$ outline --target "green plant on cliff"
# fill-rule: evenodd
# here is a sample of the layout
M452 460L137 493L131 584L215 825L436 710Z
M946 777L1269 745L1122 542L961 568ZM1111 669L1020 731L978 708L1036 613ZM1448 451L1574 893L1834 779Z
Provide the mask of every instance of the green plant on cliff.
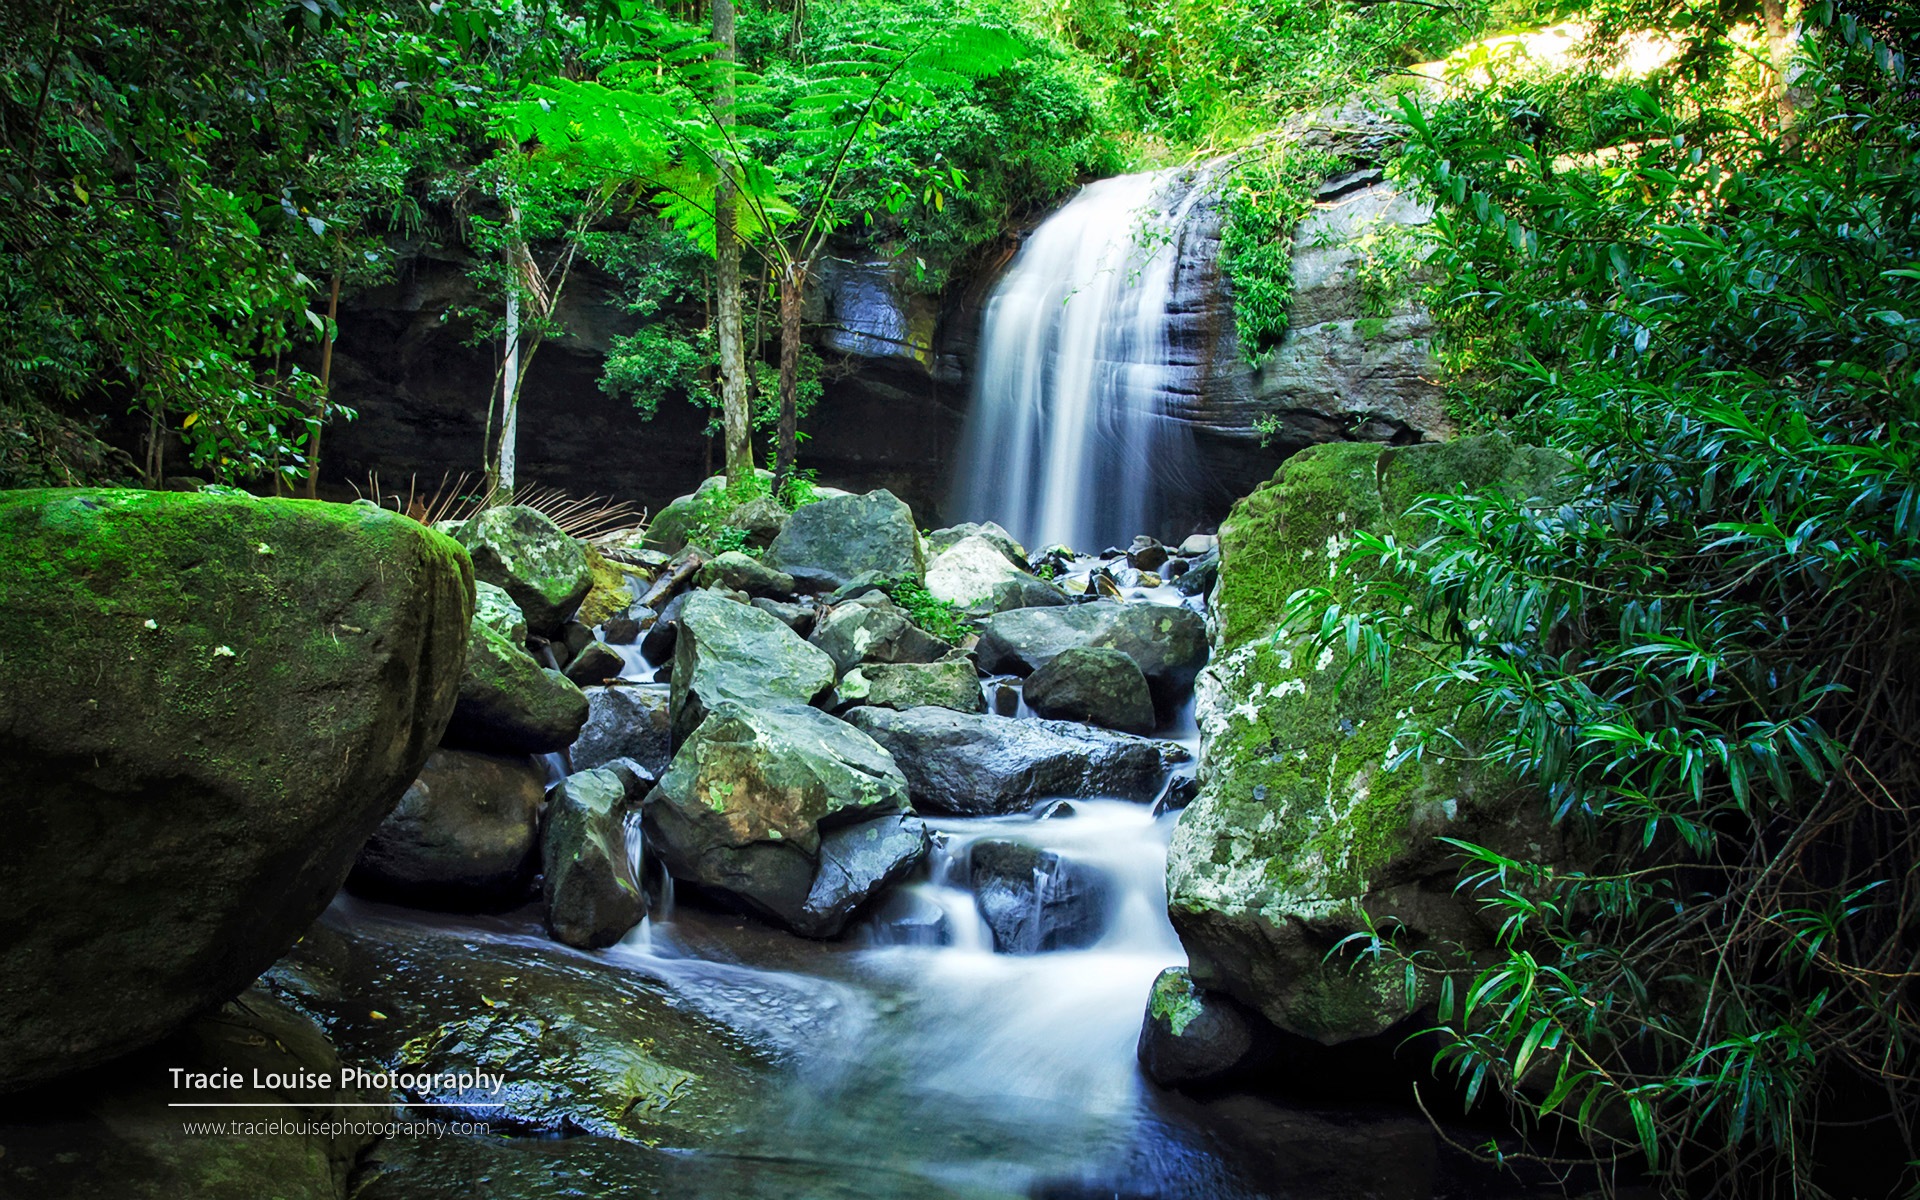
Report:
M1438 202L1432 260L1443 277L1436 306L1454 334L1483 338L1478 366L1521 420L1581 462L1572 498L1542 510L1499 495L1429 496L1421 509L1439 533L1419 545L1363 534L1353 553L1382 568L1368 596L1340 611L1311 591L1295 594L1294 613L1388 670L1397 644L1437 637L1448 649L1434 685L1465 690L1496 735L1484 753L1548 795L1554 819L1579 830L1592 850L1585 862L1529 861L1461 842L1462 889L1481 900L1498 932L1496 957L1465 984L1442 986L1440 1058L1478 1095L1497 1091L1547 1126L1568 1120L1595 1156L1649 1169L1672 1195L1742 1197L1912 1194L1920 1151L1920 821L1920 760L1912 743L1920 703L1920 105L1910 65L1914 19L1888 10L1871 22L1812 6L1787 120L1730 107L1740 99L1606 85L1590 92L1621 112L1512 121L1525 89L1502 89L1407 113L1415 134L1401 170ZM1448 755L1440 739L1409 740L1404 757ZM1404 960L1413 971L1440 970L1446 960L1422 953Z
M1222 207L1219 260L1231 286L1237 338L1246 361L1256 364L1277 345L1288 328L1292 294L1293 229L1312 208L1315 191L1338 167L1338 160L1327 154L1271 143L1239 157L1228 167L1220 188Z

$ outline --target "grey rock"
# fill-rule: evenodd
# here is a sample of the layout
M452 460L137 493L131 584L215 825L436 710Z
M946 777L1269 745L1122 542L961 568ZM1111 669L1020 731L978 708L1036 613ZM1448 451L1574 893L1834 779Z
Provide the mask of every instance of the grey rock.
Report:
M971 536L960 539L938 553L929 564L926 577L926 589L937 599L952 602L971 615L980 616L1015 608L1068 604L1069 598L1062 589L1020 568L994 543L985 537Z
M861 597L868 603L845 602L822 614L808 640L828 656L838 674L864 663L931 663L946 657L955 648L915 626L907 612L881 597Z
M568 664L565 674L568 679L581 686L599 685L619 677L625 669L625 659L611 647L602 642L592 640Z
M762 597L752 600L752 606L779 619L801 637L807 637L812 631L817 613L817 609Z
M620 684L584 689L590 714L569 754L576 772L608 765L627 757L657 776L666 770L672 756L669 687L662 684Z
M795 931L811 937L828 937L839 933L854 915L892 885L904 877L926 856L930 836L925 822L902 813L836 828L822 835L818 870L801 912L791 924Z
M978 537L988 542L1015 566L1023 570L1031 570L1024 546L999 524L990 521L977 523L969 522L933 531L925 536L925 552L931 559L966 538Z
M1085 722L1126 732L1144 734L1153 732L1156 722L1153 702L1145 676L1130 656L1111 648L1071 647L1059 653L1026 678L1023 696L1034 711L1044 717Z
M704 590L691 593L680 615L671 688L671 717L676 744L689 738L710 709L720 702L808 704L834 683L836 675L833 659L801 638L776 617Z
M766 564L793 576L801 585L815 591L830 591L871 570L884 579L924 580L925 566L911 510L890 492L882 489L859 496L840 496L817 501L797 510L766 552Z
M1199 614L1185 607L1100 601L1061 608L1032 608L999 613L983 621L977 655L983 671L1027 675L1045 665L1063 650L1076 647L1116 649L1128 655L1143 672L1161 715L1167 715L1188 693L1208 654L1206 624Z
M853 668L842 677L835 692L841 704L862 704L897 709L936 706L969 713L986 711L985 697L971 659L958 652L936 663L869 663Z
M677 638L679 617L691 592L683 591L674 596L660 612L653 624L646 632L641 642L642 655L651 663L666 663L672 658Z
M981 841L970 847L969 882L977 907L992 932L996 952L1022 954L1089 947L1098 941L1106 930L1110 885L1099 871L1049 851L1009 841Z
M1223 1081L1263 1066L1274 1057L1274 1031L1257 1014L1228 996L1195 988L1186 967L1175 967L1163 970L1154 982L1137 1047L1137 1056L1147 1076L1160 1086L1178 1086Z
M528 632L526 618L504 589L481 580L475 583L476 601L473 621L490 628L516 647L525 647Z
M780 598L793 596L797 590L794 578L790 575L772 568L740 551L729 551L701 566L695 581L701 587L721 587L742 592L752 597Z
M528 756L504 756L442 748L429 758L416 781L363 848L348 883L358 893L420 907L459 910L501 908L523 901L537 865L538 814L544 798L546 775L539 763Z
M582 949L598 949L618 942L645 914L644 896L633 871L627 840L627 823L630 810L628 781L617 770L605 768L574 773L550 793L542 840L543 888L548 929L557 940Z
M531 656L476 619L469 632L467 659L457 704L442 744L508 754L541 754L561 751L573 742L588 717L588 703L578 687L566 678L541 667Z

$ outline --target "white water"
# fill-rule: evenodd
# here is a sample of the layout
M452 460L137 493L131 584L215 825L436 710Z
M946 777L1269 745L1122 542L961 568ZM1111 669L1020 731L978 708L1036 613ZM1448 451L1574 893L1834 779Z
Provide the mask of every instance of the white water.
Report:
M1032 233L996 289L985 313L974 392L958 462L952 508L958 520L995 520L1032 547L1062 543L1088 551L1119 544L1142 532L1175 539L1185 530L1161 529L1163 498L1193 491L1197 472L1190 433L1168 414L1171 390L1179 381L1166 334L1187 215L1205 187L1190 170L1168 170L1102 180L1089 185Z

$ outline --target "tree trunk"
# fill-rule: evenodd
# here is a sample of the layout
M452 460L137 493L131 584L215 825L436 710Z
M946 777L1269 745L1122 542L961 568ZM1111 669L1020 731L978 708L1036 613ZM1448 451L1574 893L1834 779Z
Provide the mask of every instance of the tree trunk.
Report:
M1773 86L1776 114L1777 130L1783 138L1790 141L1797 107L1788 82L1793 52L1793 38L1787 10L1789 0L1763 0L1762 7L1763 20L1774 77Z
M518 264L509 246L510 279L506 300L504 343L504 366L502 374L502 422L496 464L494 487L498 504L511 504L513 495L516 469L517 408L520 375L520 308Z
M304 489L306 499L316 499L318 478L320 473L322 432L330 397L331 367L336 336L338 307L342 283L342 266L337 255L331 282L326 334L321 357L319 410L315 416L309 448L309 460Z
M779 310L781 336L778 380L779 408L775 489L777 494L782 494L794 476L797 458L797 428L798 370L804 291L808 270L807 263L789 263L783 266L780 279Z
M743 340L744 328L740 273L740 247L736 231L736 186L729 161L721 161L715 195L715 225L716 247L715 300L727 476L730 486L752 479L753 466L750 436L750 416ZM715 122L724 128L732 124L733 91L731 66L735 58L735 16L732 0L711 0L712 40L719 45L715 53L719 64L713 107Z

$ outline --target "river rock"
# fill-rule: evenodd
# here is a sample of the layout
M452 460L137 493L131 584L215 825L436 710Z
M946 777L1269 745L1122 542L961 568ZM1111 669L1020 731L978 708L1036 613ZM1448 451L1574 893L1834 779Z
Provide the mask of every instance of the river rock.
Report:
M756 704L809 703L836 681L834 662L826 653L804 641L776 617L703 590L691 593L680 615L671 688L671 719L676 744L686 741L715 704L728 701Z
M1070 599L1062 589L1019 568L992 542L981 536L968 536L939 552L928 566L925 587L937 599L953 603L971 615L981 616L1010 609L1066 604Z
M1156 571L1165 564L1169 556L1166 547L1150 536L1142 535L1134 539L1126 554L1128 565L1136 570L1146 572Z
M570 750L570 762L576 772L603 766L621 758L631 758L657 776L665 771L672 756L669 686L661 684L619 684L583 689L589 706L588 719Z
M399 515L369 508L245 497L100 489L0 492L0 777L8 782L0 806L8 832L0 869L13 924L0 950L0 1091L94 1064L153 1041L236 994L299 935L338 888L360 847L403 792L442 735L457 698L472 606L471 568L457 544Z
M954 647L919 628L907 613L878 592L847 601L828 610L818 620L808 642L828 654L838 674L864 663L935 663L952 653Z
M760 549L770 546L784 528L790 518L789 511L773 498L762 496L735 508L727 522L745 532L747 545Z
M631 579L620 564L613 563L592 546L583 546L592 583L587 595L580 602L574 620L591 629L626 611L635 603L636 595Z
M1194 534L1189 536L1180 543L1178 551L1181 556L1189 558L1201 557L1215 550L1219 544L1217 536L1209 534Z
M1186 696L1209 653L1205 620L1191 609L1162 605L1097 601L1063 608L1029 608L1000 613L983 621L977 654L983 671L1028 675L1071 647L1112 648L1127 654L1141 670L1163 717Z
M958 652L936 663L868 663L850 670L840 680L835 693L843 704L862 704L895 709L935 706L969 713L986 711L985 697L971 659Z
M1220 557L1216 547L1190 562L1187 568L1174 582L1175 589L1186 596L1205 596L1210 593L1217 579Z
M803 638L809 636L814 626L817 610L797 603L787 603L763 597L752 599L752 606L777 618Z
M476 618L470 629L466 666L460 685L459 699L443 742L448 745L507 754L541 754L561 751L573 742L588 717L588 703L579 688L559 673L544 669L528 654Z
M752 597L780 598L793 596L797 589L793 576L774 569L740 551L728 551L703 565L695 578L699 587L718 587L743 592Z
M914 806L919 811L973 816L1022 812L1041 798L1106 796L1149 801L1159 793L1169 764L1186 759L1186 750L1174 744L1088 728L1074 723L970 714L935 706L898 711L870 706L851 709L844 718L886 748L906 776Z
M625 659L609 645L596 640L588 643L568 662L565 673L566 677L580 687L602 685L611 680L618 679L626 668Z
M818 870L799 916L789 924L798 932L810 937L828 937L839 933L858 910L913 870L926 855L931 837L924 821L902 813L838 827L822 835Z
M1446 962L1449 944L1470 951L1491 945L1491 933L1472 898L1458 894L1454 851L1435 838L1453 837L1551 860L1556 853L1540 799L1476 757L1480 734L1476 716L1446 690L1433 690L1418 655L1397 654L1390 688L1364 669L1344 676L1345 647L1317 650L1304 636L1275 639L1290 593L1309 586L1329 587L1336 602L1351 604L1372 564L1343 561L1360 530L1417 542L1431 531L1406 513L1420 493L1502 487L1521 499L1549 491L1567 464L1551 452L1520 448L1495 437L1395 449L1351 442L1310 448L1287 460L1269 483L1239 503L1221 528L1215 659L1203 676L1196 710L1202 734L1201 792L1179 818L1168 858L1169 912L1188 952L1194 984L1238 998L1283 1030L1328 1046L1384 1033L1412 1012L1401 969L1327 958L1335 943L1375 921L1399 925L1410 946L1431 948ZM1446 731L1449 753L1395 764L1396 753L1413 730Z
M475 624L484 625L500 635L511 645L524 649L527 641L527 623L519 608L504 589L482 581L475 581L476 600L473 620Z
M1131 657L1110 648L1073 647L1060 652L1026 679L1023 690L1027 704L1043 717L1086 722L1130 733L1149 734L1156 724L1152 698L1144 675Z
M363 849L348 883L359 893L420 907L459 910L507 907L523 901L537 864L536 851L539 811L544 798L546 776L541 764L531 758L441 748L430 757L418 777Z
M550 518L531 508L511 505L488 509L457 527L455 537L471 554L476 577L504 589L524 615L531 631L539 636L556 637L595 583L584 547L561 530Z
M848 860L822 885L822 838L836 829L907 811L907 782L887 752L860 731L813 708L763 699L750 704L721 700L679 749L668 771L644 802L646 843L673 876L727 893L809 937L836 933L850 911L896 873ZM915 851L896 833L879 840L903 854L924 854L924 837ZM844 861L852 846L835 850Z
M670 663L677 640L679 618L691 591L682 591L674 596L659 613L658 617L642 638L641 649L643 655L648 662L659 664Z
M792 576L804 587L817 592L832 591L864 571L872 571L887 580L908 579L917 582L924 580L925 566L911 509L887 490L881 489L858 496L837 496L805 505L795 512L766 552L766 564Z
M1160 972L1151 990L1136 1053L1147 1076L1161 1086L1179 1086L1222 1081L1258 1068L1273 1058L1274 1030L1256 1013L1227 996L1195 988L1186 967L1171 967Z
M969 848L969 881L977 907L992 933L996 953L1024 954L1088 947L1098 941L1106 929L1110 885L1099 871L1049 851L1010 841L981 841Z
M612 768L576 772L550 793L542 838L543 891L548 929L557 940L582 949L597 949L616 943L643 918L646 906L628 847L629 781Z
M997 522L970 522L932 531L924 536L924 551L930 560L959 542L970 537L978 537L988 542L1015 566L1023 570L1032 570L1024 546Z
M609 645L631 645L638 641L642 630L641 622L629 613L624 612L607 618L602 624L602 640ZM650 611L642 609L642 611L651 615Z

